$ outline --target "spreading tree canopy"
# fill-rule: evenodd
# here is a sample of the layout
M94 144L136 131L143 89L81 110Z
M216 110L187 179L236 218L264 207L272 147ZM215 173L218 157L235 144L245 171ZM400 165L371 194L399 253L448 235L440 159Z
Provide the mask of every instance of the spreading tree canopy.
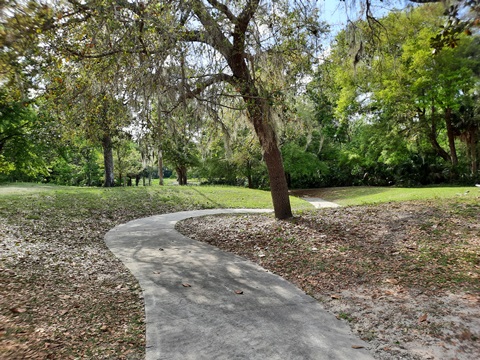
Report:
M318 38L325 30L318 22L315 6L301 1L266 1L252 0L221 2L216 0L174 1L81 1L69 0L54 3L51 7L51 15L45 28L52 29L44 38L50 45L50 49L70 59L96 59L109 56L117 57L120 63L128 62L131 79L136 78L143 84L148 84L152 93L157 93L166 88L175 88L177 92L175 107L192 99L203 102L222 104L222 98L236 97L241 100L260 142L269 176L275 215L279 218L287 218L292 215L289 201L287 184L275 129L275 119L280 115L276 108L286 90L298 86L311 69L320 48ZM179 72L180 67L188 69L186 73ZM151 78L156 81L146 82L145 78Z

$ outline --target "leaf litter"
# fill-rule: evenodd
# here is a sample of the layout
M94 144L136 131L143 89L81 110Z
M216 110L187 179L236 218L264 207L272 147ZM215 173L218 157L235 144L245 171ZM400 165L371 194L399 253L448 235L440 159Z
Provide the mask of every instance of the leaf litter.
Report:
M471 203L423 201L326 209L306 213L287 221L277 221L270 215L221 215L187 219L177 224L177 230L188 236L242 256L287 279L321 302L325 309L347 322L357 335L368 342L369 348L377 359L451 359L466 360L480 357L480 206L477 201Z
M142 292L136 280L120 261L109 251L104 242L105 233L117 225L134 219L156 214L167 213L184 209L153 200L149 203L140 199L89 198L84 195L54 193L50 195L26 195L11 197L4 203L0 203L0 358L12 360L37 359L143 359L145 355L145 335L144 306ZM132 206L133 200L143 201L142 206Z

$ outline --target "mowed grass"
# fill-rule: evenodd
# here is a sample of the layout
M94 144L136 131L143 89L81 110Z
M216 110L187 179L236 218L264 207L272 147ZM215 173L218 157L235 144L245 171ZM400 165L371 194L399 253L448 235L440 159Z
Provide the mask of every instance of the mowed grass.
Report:
M375 204L390 202L398 202L416 200L450 200L463 198L464 199L472 199L480 195L480 188L475 186L465 187L443 187L400 188L398 187L345 187L318 189L314 190L314 193L309 193L323 199L337 203L344 206Z
M6 210L16 206L27 207L31 204L42 207L51 207L55 210L71 210L76 209L77 211L94 210L110 212L134 210L142 213L142 209L151 209L145 213L151 214L158 205L170 207L172 212L193 209L230 208L249 208L272 209L271 192L237 187L223 186L188 186L182 187L173 185L161 186L156 185L144 187L88 188L22 183L0 185L0 209ZM294 210L313 209L312 205L301 199L291 196L290 201Z

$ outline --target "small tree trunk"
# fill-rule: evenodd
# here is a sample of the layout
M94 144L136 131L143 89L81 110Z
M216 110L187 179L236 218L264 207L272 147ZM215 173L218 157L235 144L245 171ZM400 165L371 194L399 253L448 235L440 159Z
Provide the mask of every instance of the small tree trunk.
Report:
M111 137L108 135L104 135L102 139L102 143L104 158L104 172L105 176L104 187L114 187L114 168L113 151L113 147Z
M291 177L290 173L285 173L285 174L287 181L287 186L290 187L291 187Z
M471 168L472 174L475 179L478 179L477 175L478 171L478 157L476 151L476 147L471 150L473 151L472 153Z
M446 110L445 108L445 120L447 132L448 141L449 145L451 162L453 166L459 165L458 164L458 160L455 143L455 133L451 118L452 116L452 110L451 108L447 108Z
M164 185L163 166L163 154L161 149L159 149L158 152L158 169L159 181L159 185Z
M247 179L248 187L249 189L253 189L253 182L252 175L250 174L248 174Z
M478 166L478 162L477 145L478 141L477 140L477 130L474 126L470 129L469 136L468 147L470 151L471 169L472 176L475 178L477 176Z
M179 184L179 185L184 186L182 185L187 185L187 170L185 166L181 165L176 167L177 176L177 180Z
M248 159L246 164L247 172L247 176L248 188L251 189L253 188L252 169L251 163Z

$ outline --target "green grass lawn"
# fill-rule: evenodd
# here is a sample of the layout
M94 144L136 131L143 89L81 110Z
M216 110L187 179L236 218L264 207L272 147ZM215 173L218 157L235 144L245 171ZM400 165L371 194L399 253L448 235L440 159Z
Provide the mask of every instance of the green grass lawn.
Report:
M159 205L171 207L172 211L193 209L228 208L259 208L272 209L272 203L271 196L269 191L256 190L239 187L223 186L179 186L171 185L161 186L155 185L151 186L103 188L94 188L62 186L38 184L16 183L0 185L0 198L5 200L8 198L23 207L33 202L43 206L50 206L58 210L74 207L79 210L96 208L100 210L126 209L137 210L146 207L154 208ZM294 211L298 210L313 209L312 205L301 199L292 196L290 200ZM21 205L22 201L28 204ZM0 209L4 208L0 203Z
M315 195L326 200L334 202L344 206L393 202L416 200L443 200L465 198L469 199L480 196L480 188L472 186L468 187L443 187L402 188L394 187L344 187L320 189L316 190Z
M188 186L182 187L174 185L137 187L93 188L24 183L0 184L0 198L12 197L28 201L53 196L59 199L59 203L68 207L70 202L74 201L77 208L82 204L87 207L112 208L116 207L136 209L146 206L153 206L157 203L172 207L172 211L203 208L272 208L271 196L269 191L256 190L239 187L223 186ZM476 187L443 187L402 188L394 187L349 187L327 188L311 190L309 194L344 206L415 200L470 199L480 195L480 188ZM290 200L294 211L308 210L313 208L310 204L300 198L291 196Z

